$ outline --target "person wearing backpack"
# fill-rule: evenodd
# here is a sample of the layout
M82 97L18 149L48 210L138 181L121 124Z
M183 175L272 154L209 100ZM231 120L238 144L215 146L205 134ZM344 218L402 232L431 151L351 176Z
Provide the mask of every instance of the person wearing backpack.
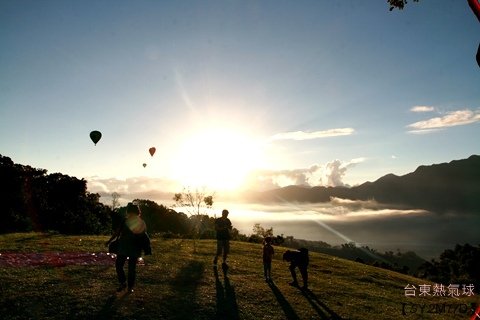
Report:
M118 238L118 252L116 258L115 264L117 276L120 285L117 291L118 293L123 292L126 288L128 293L133 293L136 277L136 272L137 260L142 254L142 250L147 255L151 255L151 251L150 240L146 232L146 225L141 216L140 208L136 205L132 203L128 203L126 209L126 215L123 221L106 244L108 246L113 239ZM128 261L128 275L125 274L124 267L126 261Z

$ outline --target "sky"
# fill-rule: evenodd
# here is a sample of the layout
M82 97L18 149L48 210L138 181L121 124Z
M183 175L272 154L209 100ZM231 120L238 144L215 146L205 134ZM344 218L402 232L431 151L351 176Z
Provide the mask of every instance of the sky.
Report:
M0 153L17 163L86 179L91 192L130 194L179 192L183 187L204 186L217 192L247 189L263 190L295 184L307 185L352 186L375 180L388 173L402 175L414 171L418 166L447 162L480 153L480 69L475 60L480 38L480 24L464 0L409 1L405 9L390 11L386 1L123 1L10 1L0 0ZM94 130L102 131L102 138L95 146L88 134ZM157 148L152 157L147 150Z

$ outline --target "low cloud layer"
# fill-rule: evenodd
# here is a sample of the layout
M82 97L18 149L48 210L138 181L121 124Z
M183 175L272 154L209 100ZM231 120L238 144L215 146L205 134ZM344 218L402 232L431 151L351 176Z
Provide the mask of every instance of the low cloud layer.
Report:
M164 199L171 200L173 192L172 190L179 190L178 185L172 181L164 179L145 177L138 177L123 179L109 178L111 179L104 179L96 177L87 178L88 192L97 193L101 196L101 201L104 203L110 204L112 200L112 194L115 192L120 195L119 201L122 205L135 199L145 199L154 200Z
M440 116L421 121L416 122L409 125L406 127L410 130L407 132L416 134L421 133L426 133L450 127L465 125L480 122L480 110L473 110L466 109L460 110L447 112L439 115ZM410 111L419 112L419 110L427 111L427 109L421 109L424 108L430 108L428 107L414 107Z
M275 234L291 235L298 239L320 240L333 245L338 245L348 242L355 242L359 245L367 245L380 251L389 250L412 250L427 259L439 254L449 247L453 247L458 243L471 243L478 239L478 226L480 218L474 215L453 220L451 216L439 215L419 209L405 209L389 207L374 201L358 201L338 198L334 198L328 203L308 203L302 204L285 202L274 205L266 205L246 204L238 206L231 206L231 218L234 226L243 233L250 234L253 223L259 223L263 226L273 228Z
M335 160L322 165L318 164L312 165L311 167L292 170L281 170L275 171L269 170L257 171L253 173L250 178L249 184L258 190L265 190L288 186L289 185L320 186L332 186L330 187L347 186L343 181L348 169L366 160L365 158L357 158L346 162L338 160Z

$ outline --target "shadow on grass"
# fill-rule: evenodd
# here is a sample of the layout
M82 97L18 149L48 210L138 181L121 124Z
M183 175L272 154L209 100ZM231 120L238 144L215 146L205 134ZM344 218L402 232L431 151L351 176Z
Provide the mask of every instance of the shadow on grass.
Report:
M113 295L109 297L95 319L110 319L114 317L117 313L117 309L126 295L125 294L121 295L119 295L113 294ZM71 315L72 317L73 319L73 315Z
M54 236L59 234L54 233L46 232L48 233L43 233L33 234L26 236L21 237L21 238L13 240L17 243L23 243L35 240L42 240L53 237Z
M309 289L305 289L301 291L303 296L305 297L320 317L320 319L341 320L342 320L342 318L332 310L327 307L324 303L320 301L316 295L310 290Z
M269 280L268 284L276 298L278 302L282 308L285 315L286 319L291 320L293 320L300 319L290 304L283 295L274 282L270 281Z
M159 304L155 319L167 319L172 320L179 319L194 319L195 311L199 309L196 297L197 293L197 288L203 277L205 268L204 262L192 260L180 267L176 275L168 282L172 289L165 294L165 292L158 292ZM140 302L137 292L134 292L129 299L130 294L114 295L108 298L101 310L97 314L95 319L120 319L124 316L125 308L136 308ZM135 314L135 319L145 319L146 315L139 311L139 313ZM145 311L150 317L149 311Z
M217 310L216 319L233 319L231 320L239 319L238 306L237 304L235 290L231 285L228 276L228 268L222 268L223 272L224 284L220 280L219 275L217 267L213 267L216 283L216 304Z
M193 260L188 263L181 268L174 279L172 281L171 285L176 295L168 303L172 309L170 315L171 315L170 319L191 319L197 308L196 296L197 292L197 288L203 276L205 268L204 262Z

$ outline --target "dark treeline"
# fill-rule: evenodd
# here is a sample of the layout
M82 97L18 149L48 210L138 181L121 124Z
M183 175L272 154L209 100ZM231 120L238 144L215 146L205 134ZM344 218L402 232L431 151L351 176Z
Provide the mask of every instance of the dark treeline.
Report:
M55 232L68 235L75 234L110 234L113 228L112 224L119 220L124 213L125 207L113 209L101 203L99 194L87 192L87 180L58 173L48 174L46 170L14 163L10 158L0 155L0 179L4 187L0 197L2 203L0 233L39 231L37 232ZM149 232L153 236L191 238L211 239L215 237L214 224L214 218L204 215L195 215L189 216L149 200L136 199L135 201L140 207ZM240 234L238 230L234 229L232 234L233 240L249 240L246 236Z
M0 199L2 203L0 233L39 231L37 232L57 232L63 234L109 234L125 212L125 207L116 208L115 210L101 203L99 194L88 192L85 180L58 173L47 174L47 170L34 168L14 163L10 158L0 155L0 179L4 186ZM439 260L425 261L413 252L391 252L380 253L368 247L358 247L354 244L345 244L340 247L333 247L323 241L308 241L282 235L274 236L272 228L266 229L255 223L251 235L244 235L234 228L232 232L232 240L261 243L266 235L273 237L275 245L281 245L292 248L305 247L312 251L323 253L400 272L409 274L443 284L455 283L464 284L474 284L476 288L480 288L480 245L472 246L468 244L456 246L454 250L446 250L440 255ZM210 239L215 239L214 218L204 215L187 215L149 200L136 199L135 201L140 207L150 235L154 237Z
M468 244L462 245L457 244L454 249L447 249L441 254L438 261L434 259L422 265L420 268L418 277L425 278L438 283L465 284L474 284L477 294L480 287L480 245L474 246Z
M14 163L10 158L0 155L0 180L3 185L3 190L0 194L0 200L2 204L1 216L0 233L34 231L53 231L65 234L101 234L109 231L111 227L110 208L100 203L98 194L87 192L86 181L58 173L47 174L47 170L34 168Z

